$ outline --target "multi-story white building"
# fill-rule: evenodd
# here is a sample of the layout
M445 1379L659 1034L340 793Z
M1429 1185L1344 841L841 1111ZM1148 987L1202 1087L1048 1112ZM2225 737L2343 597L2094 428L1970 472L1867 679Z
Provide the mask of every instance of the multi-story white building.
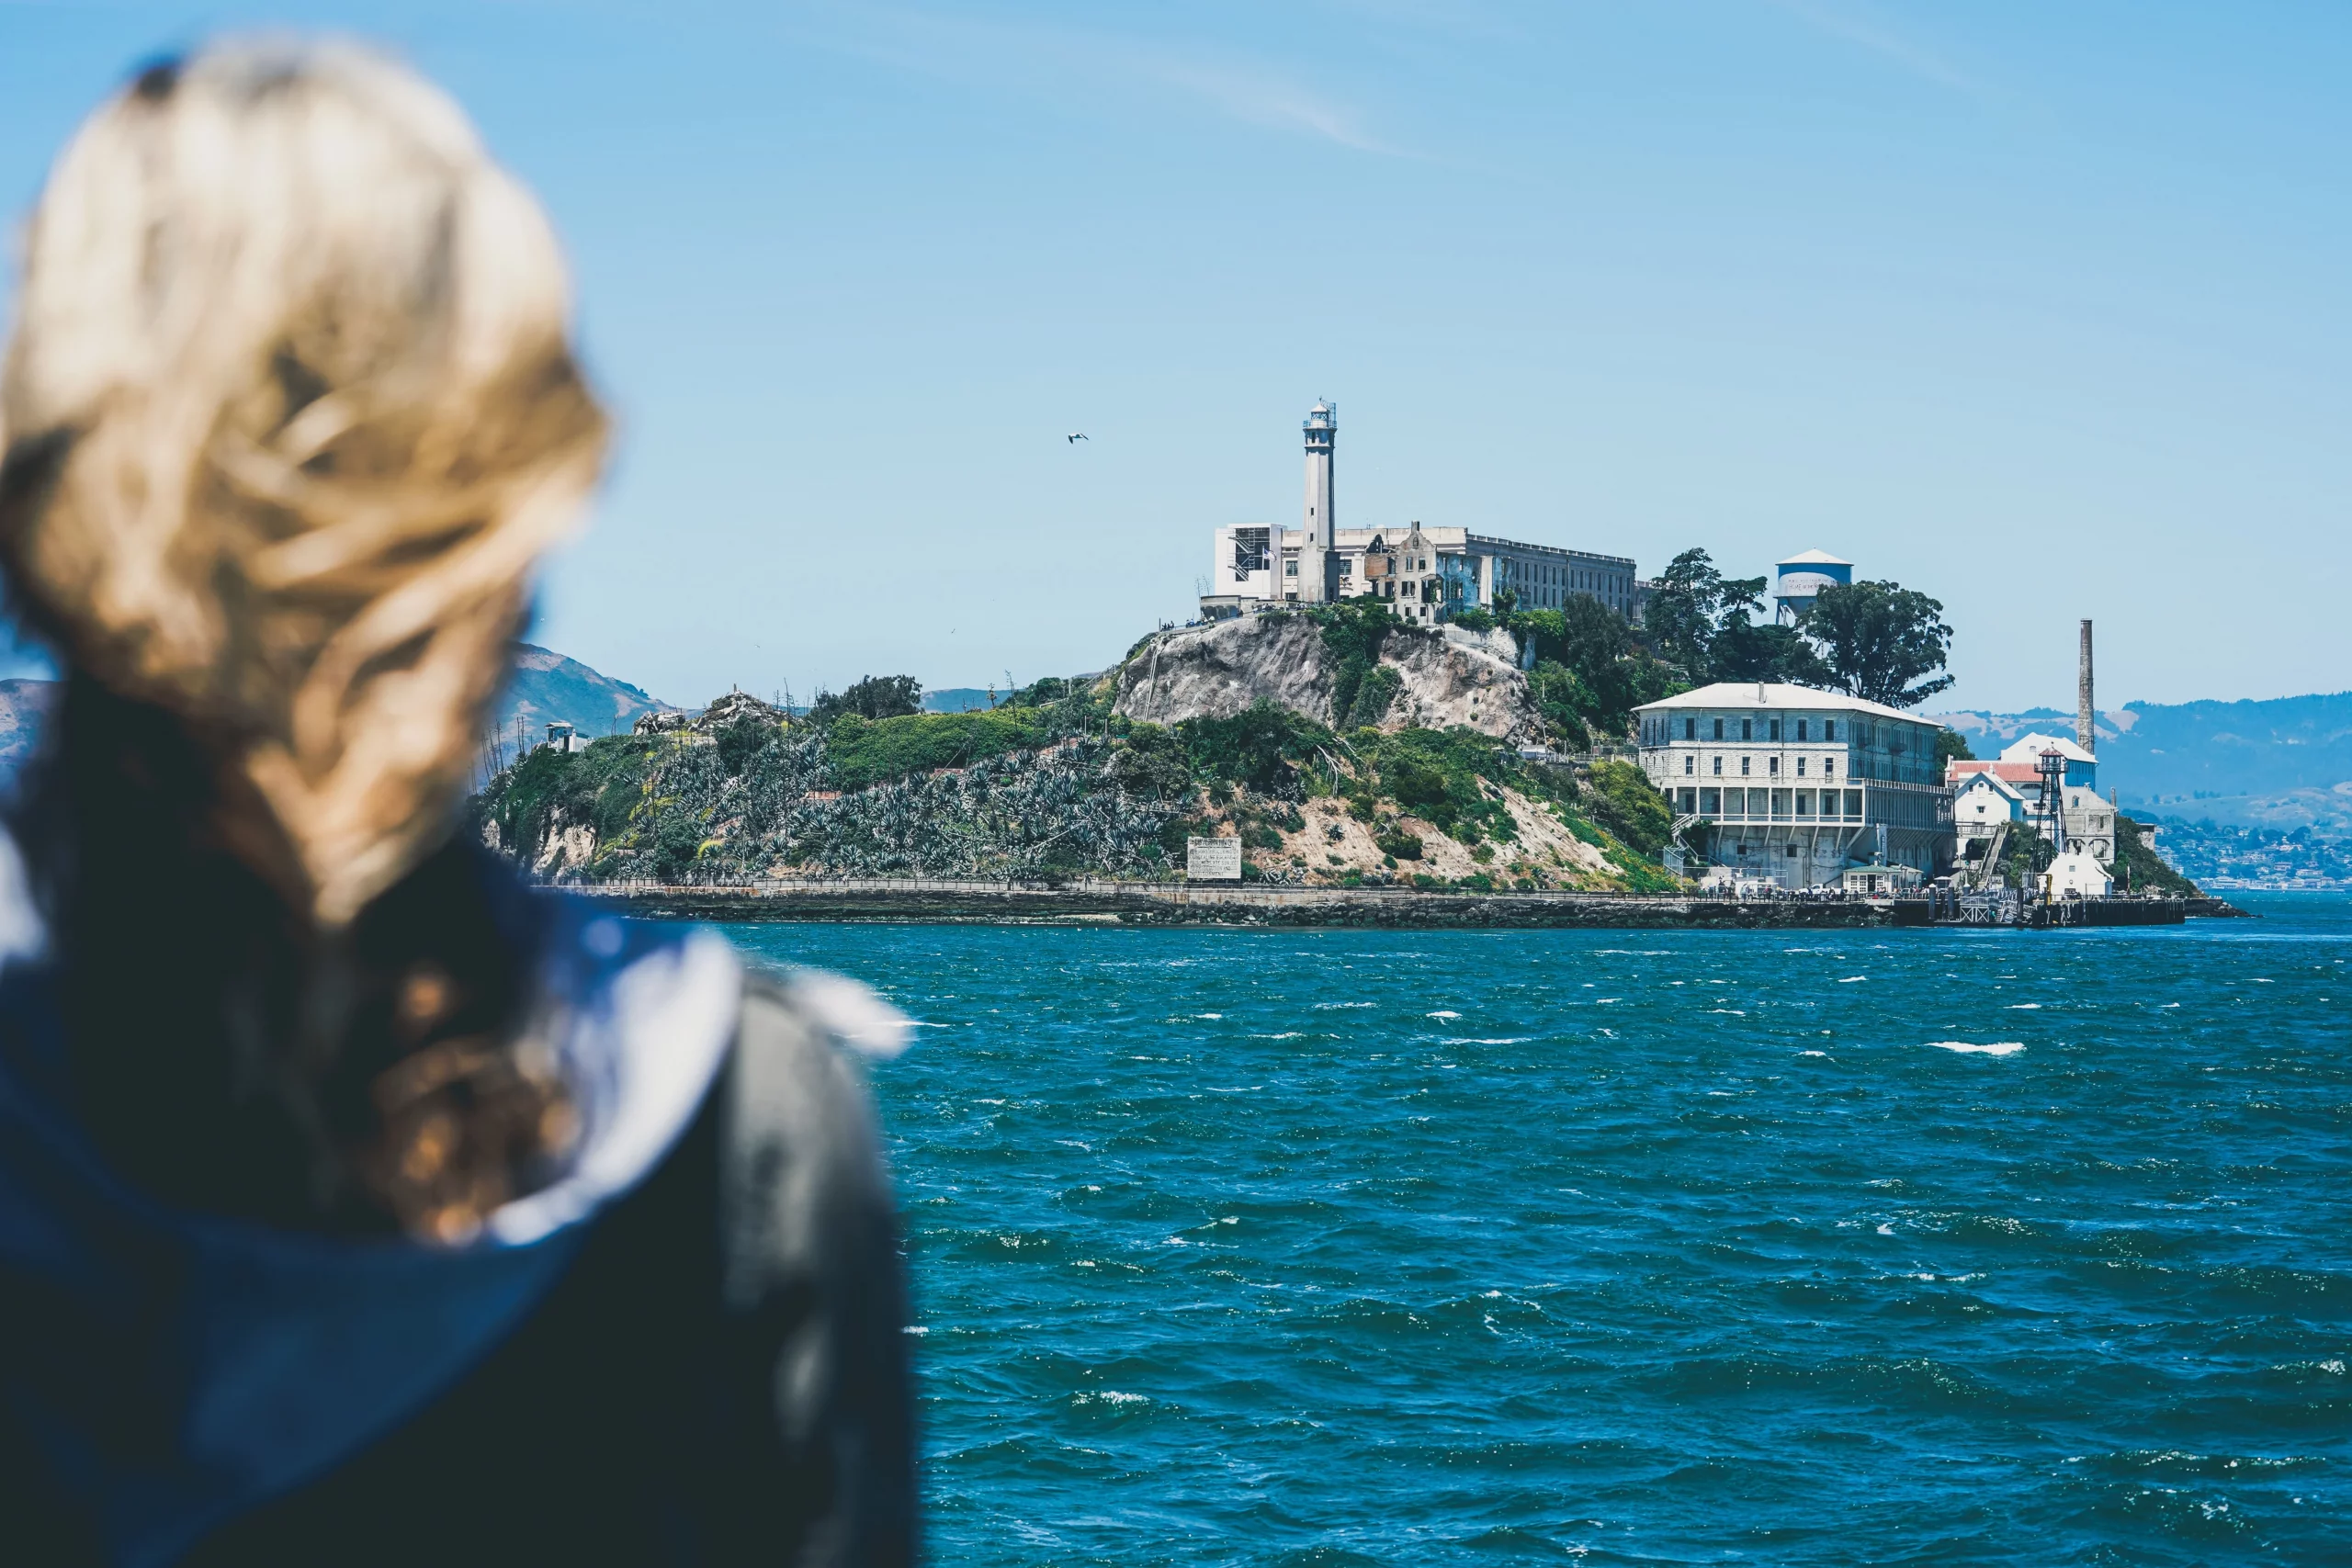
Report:
M1637 709L1642 766L1672 805L1679 826L1705 823L1702 852L1709 863L1793 888L1839 883L1848 865L1884 863L1932 874L1951 865L1954 846L1951 799L1936 756L1939 722L1843 694L1785 684L1724 682Z
M1561 608L1577 594L1588 594L1632 620L1640 611L1634 559L1504 538L1457 526L1409 523L1401 528L1343 528L1336 525L1334 486L1336 408L1319 401L1305 421L1306 479L1301 526L1245 523L1214 530L1211 586L1200 601L1204 618L1216 619L1275 603L1314 604L1366 596L1381 597L1406 619L1436 623L1465 608L1493 608L1498 592L1508 590L1521 609Z

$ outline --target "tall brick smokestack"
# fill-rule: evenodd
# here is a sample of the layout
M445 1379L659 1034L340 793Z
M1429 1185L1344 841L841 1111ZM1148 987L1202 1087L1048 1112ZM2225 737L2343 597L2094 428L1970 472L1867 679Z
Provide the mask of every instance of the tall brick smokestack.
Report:
M2093 642L2092 621L2087 618L2081 620L2078 674L2078 705L2076 728L2076 742L2084 750L2095 752L2095 725Z

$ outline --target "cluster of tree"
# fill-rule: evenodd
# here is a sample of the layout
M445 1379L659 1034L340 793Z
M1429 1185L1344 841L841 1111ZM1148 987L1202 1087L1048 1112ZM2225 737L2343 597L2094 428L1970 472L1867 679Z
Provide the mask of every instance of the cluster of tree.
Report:
M1938 600L1892 582L1870 581L1826 589L1796 626L1760 623L1766 578L1725 578L1701 548L1676 556L1654 587L1639 628L1596 597L1577 594L1561 608L1521 611L1510 590L1498 591L1495 611L1472 610L1454 618L1469 630L1501 625L1535 649L1529 682L1538 707L1561 736L1578 746L1629 734L1634 708L1692 687L1716 682L1771 682L1840 691L1890 706L1913 707L1952 684L1944 668L1952 634Z
M1894 707L1913 707L1951 686L1953 678L1944 671L1952 633L1938 600L1887 581L1826 587L1794 626L1758 623L1752 615L1762 607L1766 578L1725 578L1702 549L1692 548L1674 558L1658 578L1645 610L1645 633L1655 654L1680 669L1692 685L1719 681L1777 682L1831 689Z
M923 687L916 678L907 675L876 677L869 674L838 694L820 689L811 705L806 716L820 728L851 714L871 721L917 714L921 709Z
M1564 738L1579 748L1598 739L1618 739L1630 732L1634 709L1689 687L1679 670L1657 657L1644 636L1623 616L1592 595L1574 595L1560 608L1520 611L1510 590L1498 591L1496 620L1534 649L1535 660L1530 671L1530 686L1540 711Z

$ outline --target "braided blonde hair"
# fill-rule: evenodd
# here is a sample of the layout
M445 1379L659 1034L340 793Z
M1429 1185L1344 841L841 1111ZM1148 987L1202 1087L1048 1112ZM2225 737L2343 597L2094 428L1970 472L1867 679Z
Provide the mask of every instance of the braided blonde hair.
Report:
M234 45L151 72L90 118L57 164L28 230L18 321L0 378L0 555L24 609L72 662L114 690L174 712L218 761L218 827L230 847L323 929L342 928L447 835L540 556L568 527L599 471L607 425L568 344L568 290L555 238L529 195L489 161L457 106L407 70L354 48Z

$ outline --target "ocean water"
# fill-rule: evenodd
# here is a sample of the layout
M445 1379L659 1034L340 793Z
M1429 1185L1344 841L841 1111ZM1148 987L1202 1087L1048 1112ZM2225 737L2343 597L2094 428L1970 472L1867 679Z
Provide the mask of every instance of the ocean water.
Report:
M2171 1563L2352 1562L2352 900L2274 897L2257 919L2119 932L1277 932L842 926L730 927L755 961L829 966L869 980L922 1022L919 1045L874 1077L905 1215L914 1289L932 1559L944 1564Z

